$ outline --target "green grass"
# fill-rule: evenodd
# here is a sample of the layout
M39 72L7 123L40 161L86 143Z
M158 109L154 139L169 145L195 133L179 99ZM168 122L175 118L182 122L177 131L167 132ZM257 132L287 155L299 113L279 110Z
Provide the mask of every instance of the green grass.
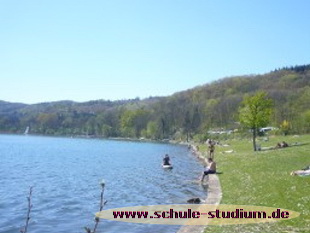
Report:
M290 172L294 170L299 170L310 164L310 135L304 135L299 137L287 136L278 136L270 137L268 142L258 141L263 147L275 146L277 142L285 141L291 144L299 141L302 145L280 149L254 152L251 139L245 140L239 140L235 139L221 142L231 145L228 147L216 147L215 159L218 167L218 171L223 173L219 174L223 195L221 204L252 205L281 208L296 211L302 215L294 219L269 223L252 224L221 226L208 226L205 232L288 232L310 232L310 177L291 176ZM220 152L234 149L234 153L228 154ZM206 145L200 145L202 151L206 150Z

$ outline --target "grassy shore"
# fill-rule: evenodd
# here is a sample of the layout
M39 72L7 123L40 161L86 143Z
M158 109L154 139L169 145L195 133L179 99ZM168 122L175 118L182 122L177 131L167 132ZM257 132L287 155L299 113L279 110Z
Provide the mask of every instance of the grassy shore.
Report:
M264 148L271 147L284 140L290 144L297 142L302 144L300 145L281 149L269 150L254 152L251 139L246 140L234 139L221 142L230 145L225 147L217 146L215 157L218 167L218 171L223 173L219 175L222 188L223 196L221 204L251 205L281 208L296 211L302 215L294 219L268 223L238 225L216 226L207 226L205 232L272 232L310 232L310 176L306 177L292 176L289 173L294 170L299 170L310 164L310 135L297 136L299 137L287 136L270 136L268 141L257 141ZM207 151L205 145L200 145L200 151ZM231 151L235 151L231 153L222 153L225 151Z

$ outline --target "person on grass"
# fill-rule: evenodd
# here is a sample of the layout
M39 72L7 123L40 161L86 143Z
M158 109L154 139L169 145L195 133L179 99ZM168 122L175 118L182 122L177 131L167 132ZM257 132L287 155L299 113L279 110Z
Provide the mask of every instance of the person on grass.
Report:
M301 170L293 171L291 173L291 175L295 176L293 175L305 176L309 176L310 174L310 165Z
M215 143L215 142L209 139L208 142L209 155L209 159L210 158L214 159Z

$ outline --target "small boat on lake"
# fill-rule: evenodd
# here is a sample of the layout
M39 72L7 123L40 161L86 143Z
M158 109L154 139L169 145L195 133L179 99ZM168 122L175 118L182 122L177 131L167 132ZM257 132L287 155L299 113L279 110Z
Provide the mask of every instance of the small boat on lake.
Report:
M24 135L28 135L29 133L30 127L28 125L25 130Z
M170 164L168 165L162 165L163 168L168 169L172 169L174 167Z

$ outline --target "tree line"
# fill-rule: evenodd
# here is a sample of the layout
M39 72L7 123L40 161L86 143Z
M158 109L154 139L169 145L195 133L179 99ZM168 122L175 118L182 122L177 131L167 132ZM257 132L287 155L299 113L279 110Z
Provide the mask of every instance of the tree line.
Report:
M63 101L30 105L0 101L0 132L11 133L23 133L28 126L31 134L66 135L83 135L101 137L121 137L159 139L189 139L193 137L206 138L210 129L241 129L239 114L239 109L246 95L252 95L258 91L264 91L273 103L269 121L270 126L279 127L284 133L310 133L310 65L300 66L301 67L284 68L262 75L255 75L232 77L226 78L165 97L152 97L141 100L137 98L132 100L110 101L101 100L78 103L71 101Z

